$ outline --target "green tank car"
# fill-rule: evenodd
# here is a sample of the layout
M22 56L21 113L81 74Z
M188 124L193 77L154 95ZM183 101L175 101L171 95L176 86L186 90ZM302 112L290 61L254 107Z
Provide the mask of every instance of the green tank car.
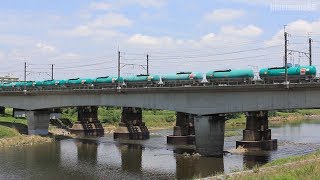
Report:
M226 70L210 71L206 73L206 77L208 81L209 82L214 83L218 83L237 84L248 83L252 82L253 78L254 78L254 74L253 70L249 69L245 69L233 70L230 69Z
M130 82L128 83L137 82L152 82L153 78L153 76L152 75L148 75L140 74L141 75L137 75L124 77L124 82L127 82L125 83Z
M298 66L296 67L288 67L287 70L288 76L288 80L293 81L306 80L314 78L316 75L316 67L314 66ZM285 79L285 67L276 67L272 68L266 68L260 69L259 74L259 75L262 80L269 81L284 81Z
M241 78L253 78L254 76L253 70L249 69L234 70L228 69L229 70L213 71L209 71L206 75L206 76L208 80L215 79L231 79L236 78L234 79Z
M172 81L183 81L196 80L200 81L204 78L203 77L202 73L198 72L178 72L180 73L173 74L169 74L161 75L161 77L163 82ZM160 75L159 76L158 74L157 79L160 79Z
M55 85L57 85L61 86L65 85L67 81L65 80L55 80Z
M118 77L115 77L107 76L105 77L100 77L93 79L93 83L96 84L97 82L97 84L101 83L110 84L117 83L118 81ZM120 81L118 82L123 82L123 78L121 77L119 77L119 79Z
M54 86L55 84L55 80L45 80L47 81L43 81L43 86Z
M34 81L33 84L33 86L38 87L42 87L43 85L43 81Z
M70 85L74 85L87 84L92 84L93 82L93 80L89 78L76 78L74 79L68 79L66 83L66 84Z

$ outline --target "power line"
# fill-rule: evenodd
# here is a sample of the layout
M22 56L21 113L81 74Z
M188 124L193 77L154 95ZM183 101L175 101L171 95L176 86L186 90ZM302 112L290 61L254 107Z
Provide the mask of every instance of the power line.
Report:
M214 54L210 54L195 56L155 56L157 58L153 58L154 56L153 57L152 55L152 59L165 58L175 59L192 58L207 57L218 56L225 55L236 54L246 52L262 50L276 47L278 47L281 45L274 45L276 46L272 46L260 48L248 49L246 50L236 51L221 53Z
M201 60L196 61L197 63L200 62L208 62L223 61L230 61L239 60L253 58L266 57L272 55L280 55L280 53L274 53L270 54L270 53L268 54L259 55L253 56L248 56L244 57L232 58L221 59L217 60L218 59L214 60L205 60L201 61ZM168 62L165 63L183 63L181 62L175 61L172 61ZM196 62L190 61L182 61L185 62L191 62L195 63ZM154 62L156 62L155 60Z
M70 69L82 67L87 67L99 65L105 64L110 62L114 62L112 61L104 61L106 62L95 63L82 65L76 66L62 66L64 67L59 66L56 68L54 69Z
M84 70L90 71L94 71L101 70L110 69L117 68L117 66L113 66L111 67L107 67L92 69L86 69ZM67 70L70 71L80 71L78 69L74 69L72 70ZM55 68L55 70L60 71L58 70L62 70L64 69L59 69Z

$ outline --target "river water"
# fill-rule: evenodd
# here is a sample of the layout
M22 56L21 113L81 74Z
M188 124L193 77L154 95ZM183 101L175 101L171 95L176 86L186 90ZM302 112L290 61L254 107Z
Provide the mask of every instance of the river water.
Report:
M241 169L245 166L252 167L258 164L264 164L272 160L279 158L310 153L320 148L320 121L312 121L312 122L293 125L285 125L281 127L272 128L272 137L278 139L278 150L270 152L261 152L252 154L227 154L222 158L203 157L193 156L186 156L184 152L193 153L195 146L171 146L166 144L166 136L173 133L171 130L164 130L152 132L150 139L145 141L114 141L111 134L104 137L88 137L84 139L70 139L57 141L49 144L40 145L36 145L29 147L7 148L0 149L0 179L189 179L213 175L217 172L229 172ZM241 140L242 136L225 137L225 151L234 149L236 140ZM237 130L241 134L241 130Z

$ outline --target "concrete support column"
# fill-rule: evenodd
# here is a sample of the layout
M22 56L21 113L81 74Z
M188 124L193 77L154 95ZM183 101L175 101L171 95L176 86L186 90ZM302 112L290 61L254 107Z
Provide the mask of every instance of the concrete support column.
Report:
M268 124L268 111L258 111L256 112L247 112L246 115L246 128L243 132L243 141L237 141L236 143L236 147L241 146L248 149L263 150L273 150L277 148L277 140L275 139L271 140L271 129L269 129Z
M139 139L137 140L149 139L149 133L148 129L145 125L145 124L142 120L142 109L140 108L128 107L124 107L122 108L122 112L121 123L120 121L119 126L117 129L114 134L114 139Z
M46 135L48 134L48 130L50 117L50 112L46 110L41 110L43 111L37 110L39 111L29 111L27 112L28 128L28 134L31 135Z
M215 156L219 157L223 156L224 141L225 125L225 117L224 115L214 114L216 115L202 116L196 116L195 119L195 141L197 152L204 156Z
M193 115L186 113L180 112L176 112L176 126L175 126L173 131L173 135L169 136L167 136L167 143L170 144L194 144L195 139L194 134L194 119Z
M71 132L80 135L102 135L104 134L104 130L101 123L98 119L98 107L96 106L84 106L82 107L78 107L78 121L70 128Z

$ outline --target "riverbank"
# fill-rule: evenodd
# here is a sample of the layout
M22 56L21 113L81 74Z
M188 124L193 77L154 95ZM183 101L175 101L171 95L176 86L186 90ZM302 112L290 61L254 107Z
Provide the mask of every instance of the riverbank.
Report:
M320 150L313 153L305 155L299 156L293 156L291 157L278 159L260 167L255 167L254 169L222 175L215 176L211 178L205 178L208 179L238 179L242 180L259 179L318 179L320 176Z
M48 137L35 136L23 135L15 135L17 136L10 137L0 138L0 147L11 147L24 146L28 146L36 144L41 144L53 142L53 139Z
M36 144L41 144L48 143L53 141L53 138L48 137L36 136L31 136L26 134L28 133L27 120L24 118L16 118L12 117L12 109L8 109L7 111L6 109L6 114L0 116L0 148L12 147L27 146L33 145Z
M313 120L319 120L320 118L320 109L308 109L304 110L296 110L290 111L284 112L286 111L278 112L273 112L269 113L269 126L272 127L280 126L284 124L298 124L306 121ZM246 118L244 114L240 114L239 117L230 119L226 121L226 128L229 129L240 128L244 128L246 124Z

